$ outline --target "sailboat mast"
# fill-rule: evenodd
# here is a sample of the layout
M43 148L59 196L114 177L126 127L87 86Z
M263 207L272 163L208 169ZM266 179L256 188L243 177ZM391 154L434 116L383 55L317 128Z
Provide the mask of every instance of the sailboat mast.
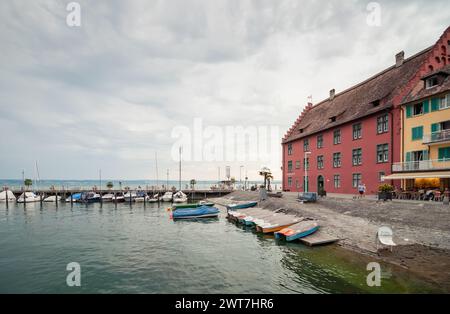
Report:
M182 156L181 158L182 154L182 148L180 145L179 152L179 189L181 192L181 162Z
M155 156L156 172L156 185L158 189L159 183L158 168L157 152L155 152Z

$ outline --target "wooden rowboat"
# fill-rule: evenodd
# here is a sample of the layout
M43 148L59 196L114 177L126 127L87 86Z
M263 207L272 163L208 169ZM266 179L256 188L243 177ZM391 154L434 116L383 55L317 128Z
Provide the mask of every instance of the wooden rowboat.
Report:
M260 224L257 225L256 228L258 232L267 233L273 233L281 230L291 226L303 220L304 219L300 217L296 217L285 215L287 217L282 217L275 219L272 220L266 223Z
M285 238L288 242L296 240L302 238L306 237L316 232L319 228L318 222L313 221L302 221L289 227L281 230L275 233L275 238L280 239Z

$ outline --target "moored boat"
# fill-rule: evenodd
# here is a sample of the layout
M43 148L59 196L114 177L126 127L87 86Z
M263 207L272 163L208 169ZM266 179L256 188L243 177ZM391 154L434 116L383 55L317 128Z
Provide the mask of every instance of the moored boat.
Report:
M124 194L124 198L125 202L133 202L137 196L136 192L131 192L131 191Z
M181 191L179 191L173 195L173 202L176 203L183 203L187 202L188 198L186 194Z
M134 200L136 201L134 202L143 202L148 201L149 197L148 196L145 192L141 191L138 191L136 194L136 196Z
M275 233L275 238L278 239L285 238L288 242L303 238L312 234L316 232L320 228L317 222L309 220L305 220L291 226L283 229Z
M101 195L97 193L93 192L87 192L82 194L80 201L86 203L91 203L100 202L101 200Z
M173 212L172 213L172 217L174 220L177 219L184 219L205 218L210 218L217 217L219 214L220 210L214 207L203 206L193 209L180 209Z
M257 202L243 202L245 203L234 204L230 204L226 206L227 208L227 210L234 211L234 210L250 208L255 207L257 204Z
M25 192L17 199L17 203L21 203L28 202L26 203L34 202L38 202L40 201L40 197L35 194L36 193L30 192Z
M166 202L172 202L173 197L173 193L169 191L167 192L161 197L161 201Z
M56 202L56 201L60 202L61 200L61 196L51 195L53 196L50 196L44 199L43 202Z
M114 195L115 194L109 193L102 196L102 201L105 202L112 202L114 199Z
M181 204L174 204L172 208L173 210L182 209L193 208L197 208L203 206L212 207L216 204L212 203L206 202L199 202L199 203Z
M72 195L72 200L73 202L77 202L81 200L82 194L83 193L76 193ZM71 196L70 196L66 198L66 202L71 202Z
M148 202L153 203L155 203L159 201L159 194L154 194L153 196L149 197Z
M4 202L8 201L9 202L15 202L16 200L16 198L13 192L9 190L5 191L0 192L0 202Z

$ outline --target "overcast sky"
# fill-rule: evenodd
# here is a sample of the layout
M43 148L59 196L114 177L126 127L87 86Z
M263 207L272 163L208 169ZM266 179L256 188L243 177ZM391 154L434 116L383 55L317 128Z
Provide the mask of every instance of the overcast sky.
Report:
M239 166L244 165L250 178L256 178L259 167L268 166L274 170L276 179L280 179L281 153L280 140L312 95L314 104L325 98L333 87L338 92L392 65L397 52L404 50L407 57L435 43L450 21L449 1L381 1L381 26L367 25L368 1L233 0L81 1L81 27L69 27L66 23L68 1L2 0L0 4L0 142L0 178L20 178L22 169L31 176L36 159L39 165L41 178L56 179L97 179L98 168L102 169L103 177L114 179L155 179L155 152L158 152L159 177L165 178L166 169L170 168L172 180L178 177L177 162L170 153L178 148L177 130L194 130L194 119L201 119L204 128L211 127L219 133L228 126L265 127L271 133L278 132L269 158L263 153L254 161L184 161L183 179L217 179L219 167L231 166L232 175L239 179Z

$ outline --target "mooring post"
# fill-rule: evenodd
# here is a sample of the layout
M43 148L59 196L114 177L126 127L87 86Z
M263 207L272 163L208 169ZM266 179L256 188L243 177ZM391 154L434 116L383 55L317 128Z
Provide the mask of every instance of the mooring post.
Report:
M24 200L24 208L26 208L26 191L23 192Z
M58 208L58 192L56 192L55 195L55 200L56 208Z
M43 199L42 190L39 194L40 198L40 206L42 209L43 205Z
M70 191L70 202L72 208L73 206L73 193L74 192Z
M117 192L114 192L114 198L115 202L114 200L116 210L117 208Z
M8 189L6 188L4 189L6 193L6 209L10 208L9 207L9 196Z

